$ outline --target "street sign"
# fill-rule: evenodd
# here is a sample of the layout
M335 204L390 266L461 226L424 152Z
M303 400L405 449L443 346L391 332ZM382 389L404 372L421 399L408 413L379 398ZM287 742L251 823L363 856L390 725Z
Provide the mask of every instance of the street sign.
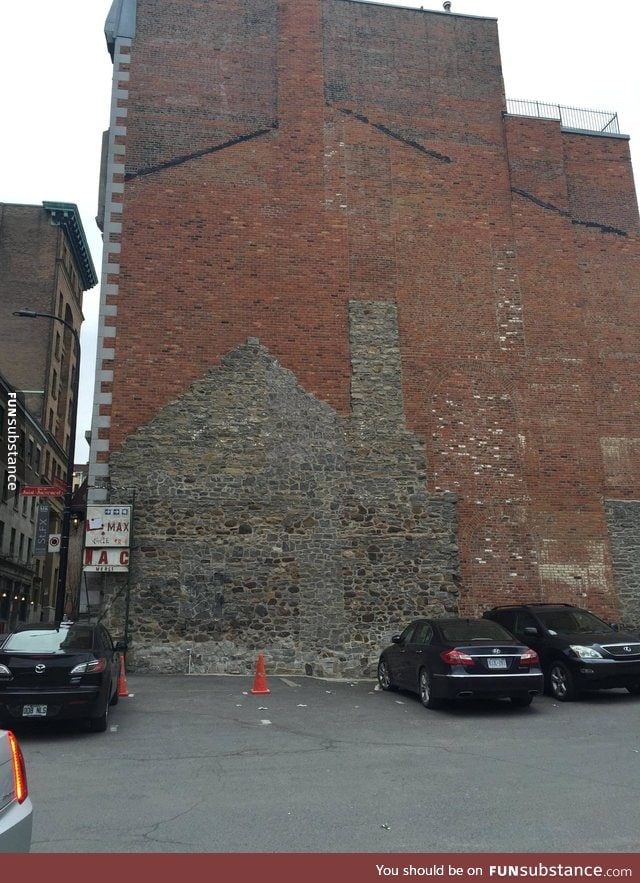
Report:
M37 508L34 555L39 556L47 554L48 546L49 524L50 511L48 504L40 503Z
M48 541L48 552L59 552L61 545L61 534L50 534Z
M64 496L66 492L65 488L58 486L22 486L19 494L23 496L46 497L59 497Z

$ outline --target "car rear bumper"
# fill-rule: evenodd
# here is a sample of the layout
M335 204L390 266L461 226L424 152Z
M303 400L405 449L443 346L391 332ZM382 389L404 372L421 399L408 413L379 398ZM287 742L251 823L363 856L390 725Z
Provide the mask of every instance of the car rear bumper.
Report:
M542 673L521 673L517 674L485 675L475 675L453 674L440 675L434 674L433 687L434 694L439 698L446 698L450 699L466 697L483 696L496 698L516 695L529 694L535 695L543 692L544 680Z
M56 690L38 691L32 690L0 692L0 713L9 721L28 721L90 718L98 715L102 709L106 700L97 686L67 690ZM47 710L43 713L31 714L25 713L29 706L38 708L41 712L43 707Z
M0 813L0 853L30 853L32 834L32 821L33 809L31 800L27 797L21 805L16 802Z

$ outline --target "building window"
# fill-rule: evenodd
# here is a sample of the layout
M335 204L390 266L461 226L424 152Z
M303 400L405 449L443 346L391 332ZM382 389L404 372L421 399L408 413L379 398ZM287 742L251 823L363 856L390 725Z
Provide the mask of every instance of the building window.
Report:
M5 523L2 521L0 521L0 555L2 554L4 545L4 539Z
M40 473L41 463L41 450L40 446L36 446L35 454L34 467L34 471L38 474Z
M15 553L16 533L16 529L12 527L10 536L9 553L9 557L13 557Z
M32 538L28 538L27 545L27 564L31 564L32 554Z
M61 341L61 336L59 332L56 332L55 355L56 359L60 359Z
M56 370L54 368L53 372L51 388L51 394L54 399L58 397L58 375Z
M22 561L24 554L25 538L24 534L20 533L19 542L18 561Z
M53 427L54 415L53 409L50 409L49 412L48 426L48 430L51 432L53 431Z

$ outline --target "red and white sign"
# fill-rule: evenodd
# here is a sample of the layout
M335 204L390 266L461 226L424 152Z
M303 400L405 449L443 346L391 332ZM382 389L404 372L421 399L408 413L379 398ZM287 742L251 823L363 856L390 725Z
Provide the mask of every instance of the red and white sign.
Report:
M65 487L57 484L53 486L22 486L19 494L23 496L50 497L60 497L65 495L66 491Z
M129 549L115 548L85 548L84 563L83 570L91 572L124 572L128 571L129 563Z
M61 534L50 534L48 540L48 552L59 552L61 545Z

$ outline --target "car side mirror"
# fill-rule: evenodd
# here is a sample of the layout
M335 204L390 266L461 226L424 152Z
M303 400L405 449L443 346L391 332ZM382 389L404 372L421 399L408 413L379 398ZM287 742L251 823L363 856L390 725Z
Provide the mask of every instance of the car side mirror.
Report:
M621 629L621 627L619 623L613 622L609 624L614 631L620 631Z
M400 634L393 634L391 638L391 642L396 644L400 642L401 636Z
M524 634L527 635L531 636L535 636L539 634L538 629L534 626L526 626L523 631Z
M117 651L121 652L125 652L127 649L127 645L125 641L117 641L115 644L114 649Z

